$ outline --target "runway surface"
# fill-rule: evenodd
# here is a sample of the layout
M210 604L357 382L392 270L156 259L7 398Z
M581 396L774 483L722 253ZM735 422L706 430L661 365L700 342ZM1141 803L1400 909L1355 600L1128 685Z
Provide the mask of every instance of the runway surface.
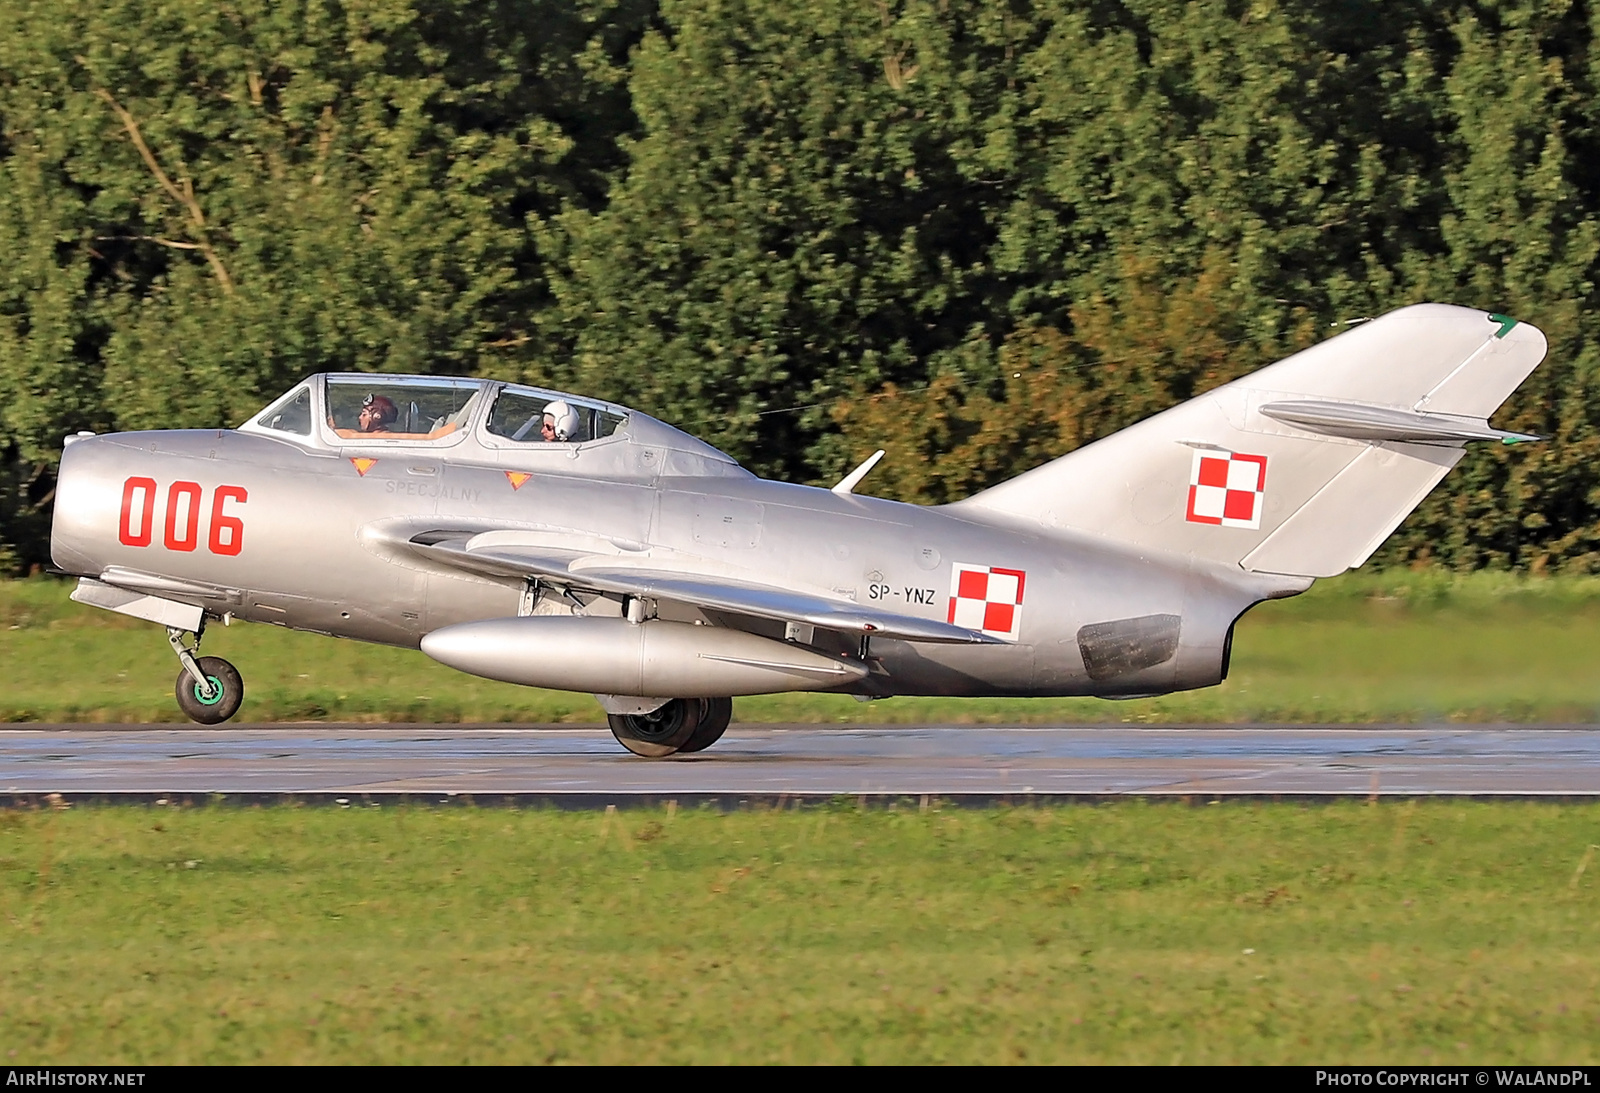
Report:
M542 800L579 807L664 800L733 802L836 797L929 797L976 802L1005 799L1078 799L1143 795L1201 798L1454 795L1600 798L1600 728L1572 726L1496 727L1455 726L1006 726L734 726L712 750L653 762L626 754L605 729L564 727L281 725L214 729L104 726L39 726L0 732L0 802L31 803L52 792L73 799L132 796L135 800L225 794L226 799L340 801L394 798L531 802Z

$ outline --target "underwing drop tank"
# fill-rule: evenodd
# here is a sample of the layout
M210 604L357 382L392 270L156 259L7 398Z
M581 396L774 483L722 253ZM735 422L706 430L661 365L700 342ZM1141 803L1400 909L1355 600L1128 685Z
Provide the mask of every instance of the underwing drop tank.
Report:
M672 695L686 698L764 694L796 690L835 690L863 678L869 669L855 658L825 655L796 645L730 629L658 620L635 623L620 618L548 616L530 616L476 621L443 627L421 638L421 649L431 658L457 670L504 682L561 690L624 695Z

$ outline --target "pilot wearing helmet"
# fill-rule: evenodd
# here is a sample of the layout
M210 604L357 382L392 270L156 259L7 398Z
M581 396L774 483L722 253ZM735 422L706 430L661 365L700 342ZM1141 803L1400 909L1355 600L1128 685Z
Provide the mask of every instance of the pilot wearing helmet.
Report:
M389 426L398 419L398 410L394 403L386 396L369 393L363 400L357 423L358 431L364 433L376 433L389 432Z
M541 433L544 441L565 442L578 441L584 439L580 434L581 420L578 413L565 401L557 400L549 403L544 407Z

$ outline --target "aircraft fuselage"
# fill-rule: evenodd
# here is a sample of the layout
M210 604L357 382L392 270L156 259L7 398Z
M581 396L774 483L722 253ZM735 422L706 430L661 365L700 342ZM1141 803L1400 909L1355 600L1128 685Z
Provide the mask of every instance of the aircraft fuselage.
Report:
M1008 637L992 645L933 644L874 637L867 647L870 676L835 689L873 695L1133 695L1212 685L1224 677L1232 623L1251 603L1286 592L1283 582L1065 532L1058 535L971 521L951 511L768 481L719 465L708 475L675 473L673 453L620 437L601 475L592 449L554 446L505 460L470 452L347 445L333 451L235 430L190 430L86 436L65 450L55 511L53 557L66 571L199 604L210 614L413 648L428 633L460 622L539 613L621 614L623 598L466 572L406 550L407 541L435 527L454 531L523 529L557 544L598 545L620 561L667 558L700 574L798 587L919 618L943 621L984 609ZM784 623L661 601L659 618L735 628L783 641ZM961 573L983 571L1006 590L992 607L962 596ZM818 648L855 654L858 636L807 634ZM1144 661L1170 645L1159 664Z

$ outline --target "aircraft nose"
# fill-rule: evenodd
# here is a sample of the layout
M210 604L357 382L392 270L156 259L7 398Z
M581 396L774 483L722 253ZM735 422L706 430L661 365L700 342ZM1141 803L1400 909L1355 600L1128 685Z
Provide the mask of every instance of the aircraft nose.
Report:
M56 568L71 574L96 575L104 568L96 562L97 541L116 533L115 512L108 523L102 510L107 507L101 495L109 492L113 467L104 467L107 454L105 440L81 433L67 438L57 475L51 530L51 557Z

